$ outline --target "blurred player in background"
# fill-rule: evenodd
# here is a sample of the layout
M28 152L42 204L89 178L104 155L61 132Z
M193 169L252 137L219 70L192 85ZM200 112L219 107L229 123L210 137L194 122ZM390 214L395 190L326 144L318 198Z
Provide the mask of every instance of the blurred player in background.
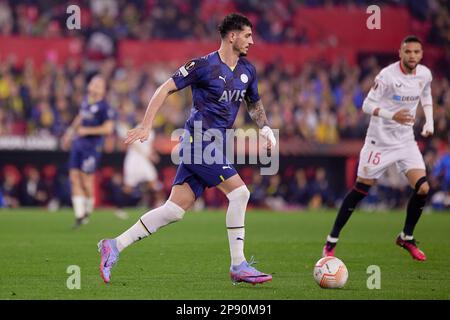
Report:
M157 163L159 160L159 156L154 149L153 146L155 135L153 130L147 140L143 142L137 141L129 145L126 152L123 169L123 190L127 199L133 198L133 194L138 192L142 199L140 203L147 207L152 207L152 195L160 191L161 187L158 179L158 175L155 167L153 163ZM115 211L115 215L122 219L128 218L128 213L122 209L126 204L121 204L117 203L118 207Z
M266 115L258 91L255 67L244 57L253 43L251 23L246 17L238 14L230 14L220 23L219 30L222 39L220 49L208 55L188 62L163 84L159 87L151 99L142 123L134 129L129 131L125 143L130 144L138 140L143 141L147 140L152 128L152 123L156 113L169 95L188 86L192 88L193 104L190 116L184 127L190 135L184 135L182 145L185 145L181 152L191 152L197 144L198 136L194 136L194 122L201 122L201 135L206 134L208 129L213 128L221 132L225 144L225 130L232 127L242 101L246 102L249 114L261 130L261 134L268 142L266 147L270 150L276 143L274 134L268 125ZM150 235L165 225L181 220L186 212L203 193L206 187L216 186L225 194L229 201L226 219L231 259L230 275L233 282L263 283L272 279L271 275L260 272L252 266L252 261L248 262L244 255L244 242L245 234L244 223L246 209L250 194L246 186L234 167L219 148L215 147L214 152L221 157L220 163L207 164L202 155L200 163L189 163L182 161L178 167L169 199L163 205L144 214L136 224L115 239L106 239L99 242L101 257L100 273L106 283L110 282L111 270L118 260L120 252L133 243ZM211 144L199 139L202 151Z
M86 223L94 208L94 174L99 164L104 141L104 136L112 134L114 129L114 113L105 100L106 86L105 79L97 75L92 78L89 83L87 89L87 95L81 104L80 111L66 132L62 139L62 147L67 150L71 142L71 147L69 165L69 173L71 186L72 202L75 215L75 220L74 229Z
M323 249L323 256L334 256L334 251L341 231L359 202L368 194L370 188L391 164L395 164L399 173L406 175L410 185L414 190L412 195L408 202L406 220L403 228L396 240L396 244L407 250L414 259L421 261L427 260L425 254L419 249L413 236L414 229L422 213L429 190L423 158L414 137L413 127L418 103L422 105L426 120L421 134L425 137L431 136L434 132L433 112L431 90L432 73L428 68L420 64L423 54L422 42L416 36L408 36L402 41L399 53L400 61L392 64L385 68L377 75L375 82L363 104L363 111L371 115L364 146L361 150L356 183L354 187L345 197L339 211L332 230Z
M157 163L159 161L159 157L153 147L155 135L153 131L149 135L149 139L141 143L137 141L131 144L127 150L124 162L124 185L126 193L131 193L133 189L142 184L144 185L143 191L144 193L160 190L157 172L153 163ZM143 203L147 205L151 205L151 201L145 197Z

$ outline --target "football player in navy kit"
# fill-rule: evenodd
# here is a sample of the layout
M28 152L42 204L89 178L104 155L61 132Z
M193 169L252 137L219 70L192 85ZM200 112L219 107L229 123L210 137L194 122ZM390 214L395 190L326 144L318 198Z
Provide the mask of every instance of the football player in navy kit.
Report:
M218 27L221 38L221 45L219 50L200 58L189 61L184 65L170 78L158 88L149 103L143 120L140 125L129 131L125 143L130 144L137 140L144 141L148 138L155 115L169 95L190 85L192 91L193 103L190 116L186 123L180 155L181 159L169 198L165 204L144 214L135 225L114 239L104 239L99 242L101 257L100 273L106 283L110 281L111 269L117 261L121 251L131 244L152 234L165 225L181 220L185 212L203 192L207 187L216 187L224 193L229 201L226 219L231 259L230 276L233 282L261 283L272 280L272 276L259 271L252 266L253 261L247 261L244 255L244 246L245 232L244 223L247 204L250 194L245 184L216 141L213 150L215 163L205 160L201 151L211 150L211 142L204 138L212 129L221 133L222 147L226 144L226 130L231 129L242 101L246 104L250 117L255 121L266 144L268 150L275 146L276 140L273 132L269 126L258 91L258 85L255 67L245 57L250 47L253 43L251 22L244 16L239 14L229 14ZM200 160L195 149L200 146ZM194 154L191 159L183 153Z
M92 78L89 83L87 89L87 94L82 103L80 111L63 137L62 142L63 149L67 149L71 142L69 166L69 171L71 186L72 203L75 215L75 222L74 229L86 223L94 208L94 173L98 167L104 142L104 136L112 134L114 127L114 112L109 106L105 99L106 85L105 79L97 75Z

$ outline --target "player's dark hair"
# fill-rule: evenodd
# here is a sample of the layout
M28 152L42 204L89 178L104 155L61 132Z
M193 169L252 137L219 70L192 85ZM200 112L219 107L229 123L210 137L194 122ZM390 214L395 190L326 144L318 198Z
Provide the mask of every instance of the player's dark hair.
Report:
M407 36L403 39L401 43L402 45L408 43L414 42L419 43L423 46L423 44L419 37L418 37L414 35L409 35Z
M251 28L252 28L252 24L249 19L245 16L237 13L232 13L228 15L227 15L219 25L218 30L221 36L221 38L223 38L231 31L235 31L237 30L242 31L245 25Z
M85 79L86 80L85 84L86 88L87 86L92 79L96 77L99 77L104 80L105 88L105 97L110 88L110 84L104 76L99 72L92 72L86 76Z

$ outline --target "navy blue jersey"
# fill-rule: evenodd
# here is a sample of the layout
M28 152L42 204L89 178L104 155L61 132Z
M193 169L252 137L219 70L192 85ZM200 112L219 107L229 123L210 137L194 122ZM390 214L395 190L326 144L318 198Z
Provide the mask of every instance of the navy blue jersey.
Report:
M101 153L104 141L104 135L90 135L88 136L78 137L73 141L70 154L69 167L72 169L77 169L89 174L93 174L98 167L101 157ZM102 100L90 105L87 100L87 98L84 98L80 111L81 121L81 126L86 127L93 127L103 125L106 121L115 119L115 114L106 101Z
M103 124L109 120L114 120L115 115L113 110L110 108L108 103L104 100L99 101L93 104L88 103L87 97L85 97L81 105L80 114L82 119L81 122L81 126L86 127L94 127L99 126ZM104 135L88 135L90 136L78 137L77 139L80 143L86 147L102 147L104 140Z
M201 121L203 131L212 128L218 129L223 132L227 129L231 128L236 118L241 102L245 99L251 103L256 102L260 99L257 86L258 85L255 67L246 59L241 57L233 70L221 60L219 53L216 51L203 57L189 61L176 72L172 77L179 91L180 90L190 85L192 90L193 104L190 116L186 123L185 128L193 132L194 125L194 121Z

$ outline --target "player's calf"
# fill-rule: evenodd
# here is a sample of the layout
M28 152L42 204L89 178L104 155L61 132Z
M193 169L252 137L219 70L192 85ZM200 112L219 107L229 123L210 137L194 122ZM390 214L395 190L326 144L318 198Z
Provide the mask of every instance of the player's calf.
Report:
M347 222L355 209L360 202L366 197L371 187L370 184L359 181L357 181L352 189L348 192L343 201L340 208L331 231L327 238L327 241L323 248L322 256L334 256L334 252L338 239L340 232Z
M420 261L425 261L426 257L424 253L418 247L413 235L414 230L423 211L425 205L429 190L429 185L425 176L422 176L416 183L414 191L408 203L407 208L407 214L403 230L397 238L396 240L396 244L408 251L411 255L413 259Z
M404 226L403 231L406 236L412 236L416 225L423 211L424 206L425 206L429 190L429 185L425 176L417 180L415 187L415 189L409 200L407 207L407 214Z
M425 177L422 178L425 178L420 185L417 191L416 192L418 195L427 196L429 192L430 188L428 182L427 182Z
M117 243L117 247L120 252L133 243L145 238L162 227L180 220L183 218L185 212L183 208L180 207L176 204L169 200L167 200L165 204L146 213L131 227L116 238Z

